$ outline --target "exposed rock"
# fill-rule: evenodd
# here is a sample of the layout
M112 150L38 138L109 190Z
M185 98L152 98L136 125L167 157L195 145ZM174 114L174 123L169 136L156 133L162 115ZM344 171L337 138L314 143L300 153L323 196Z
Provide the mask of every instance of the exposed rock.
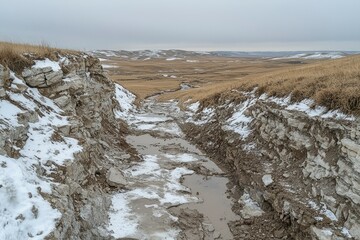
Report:
M44 111L53 114L48 121L57 121L60 115L68 118L68 125L60 125L39 133L47 134L53 132L49 142L63 144L69 138L79 140L82 150L76 153L73 161L65 161L64 165L58 165L55 161L57 157L67 153L58 150L54 152L54 159L36 165L36 172L41 177L56 182L51 193L44 193L44 197L61 213L61 217L56 224L56 228L47 238L52 239L113 239L106 227L109 219L108 214L111 203L111 192L109 185L118 187L126 185L126 181L119 169L122 161L122 156L132 156L131 148L125 143L122 131L126 131L126 124L120 129L120 121L115 119L114 109L120 107L114 102L115 86L103 73L98 60L91 57L73 56L67 65L67 73L66 77L61 70L55 71L50 67L25 69L20 77L29 87L27 92L25 84L21 89L6 88L2 92L3 86L9 86L11 82L8 70L0 65L0 97L4 98L5 90L24 94L21 99L26 100L31 100L32 104L28 106L16 101L12 101L21 112L16 116L18 125L12 125L0 119L0 154L8 157L17 158L21 156L20 152L29 138L37 139L29 131L31 123L39 123ZM33 214L41 216L41 209L33 208ZM52 99L52 103L44 100L42 96ZM109 169L108 182L105 169ZM54 109L58 105L62 111ZM45 128L49 123L44 123ZM31 110L34 106L35 110Z
M46 84L49 86L53 85L54 84L58 83L62 80L63 74L63 73L60 69L60 71L45 73Z
M262 179L263 182L265 186L268 186L273 183L272 176L269 174L267 174L263 176Z
M266 216L270 216L272 224L276 223L275 219L284 222L283 228L291 232L294 239L348 239L345 233L339 230L346 227L355 239L360 239L360 234L358 230L360 225L360 152L359 119L352 121L329 118L313 117L298 111L289 111L278 105L264 101L255 101L246 111L251 113L252 121L246 126L251 133L248 138L244 139L233 131L225 130L224 125L237 108L230 106L225 95L213 99L214 106L220 106L208 121L202 125L188 123L183 125L188 137L194 141L206 152L220 163L232 170L236 171L233 178L238 179L239 186L245 189L253 200L259 203L265 213L261 217L265 222ZM201 119L203 114L199 110L192 119ZM256 225L260 231L262 225ZM255 146L249 150L249 146Z
M109 169L107 175L107 181L110 186L115 187L122 187L126 186L127 182L122 172L117 169L113 167Z
M60 82L63 76L63 74L62 70L56 71L52 71L54 70L50 67L46 67L42 68L34 68L26 69L22 72L22 76L27 84L32 87L47 87L55 84Z
M63 108L64 107L70 103L70 97L66 95L65 95L63 96L62 96L58 98L54 99L54 101L58 106Z

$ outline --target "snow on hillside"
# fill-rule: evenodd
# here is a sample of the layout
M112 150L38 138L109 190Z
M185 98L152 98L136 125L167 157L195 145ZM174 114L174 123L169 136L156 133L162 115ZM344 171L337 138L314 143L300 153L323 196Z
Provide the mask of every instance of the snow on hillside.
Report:
M341 58L345 56L343 53L339 52L316 52L312 53L301 53L293 55L281 57L273 58L272 60L292 59L336 59Z
M134 102L136 98L136 96L126 89L120 85L119 84L115 84L115 100L119 103L120 107L120 109L118 110L114 110L114 113L117 118L127 119L129 117L129 113L135 111L136 105L135 107Z
M233 89L248 98L234 107L232 103L220 107L230 108L229 109L233 108L233 112L223 123L222 130L231 131L238 134L240 138L244 140L250 135L251 131L249 126L253 119L249 113L249 109L259 101L269 102L274 103L283 108L290 111L299 111L313 118L317 117L324 119L333 118L331 119L353 121L355 120L354 116L345 114L338 110L329 110L325 107L319 106L314 107L314 101L310 99L306 99L299 102L292 103L290 100L292 95L283 98L275 97L269 97L266 93L258 97L254 94L255 90L251 92L241 92ZM197 125L201 125L215 121L216 113L216 109L212 107L205 108L199 111L200 105L198 101L187 106L187 113L189 117L186 121Z
M0 99L0 137L6 137L6 134L17 134L25 132L27 137L22 148L20 148L14 144L12 148L18 151L18 157L15 155L12 157L0 154L0 239L43 239L54 229L56 221L61 217L60 212L52 207L48 201L44 199L42 193L51 193L51 186L53 183L49 177L40 176L36 173L43 169L48 173L52 172L53 163L61 165L66 161L73 160L74 153L83 150L76 139L65 137L60 140L55 140L53 137L57 128L62 126L69 125L67 118L63 116L60 108L58 108L52 100L44 96L35 88L31 88L25 85L22 80L16 77L14 73L10 74L14 78L12 88L16 90L20 86L26 89L24 93L17 93L10 90L6 92L10 100ZM58 64L47 59L42 61L37 61L34 67L41 68L49 67L57 69ZM37 112L31 122L20 121L19 114L29 114Z

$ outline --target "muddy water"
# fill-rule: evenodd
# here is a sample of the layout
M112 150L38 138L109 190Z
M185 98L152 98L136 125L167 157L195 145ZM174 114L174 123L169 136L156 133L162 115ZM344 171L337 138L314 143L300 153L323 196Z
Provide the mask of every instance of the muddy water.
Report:
M206 157L201 151L184 139L184 135L174 119L181 114L175 102L157 103L151 98L144 105L141 111L129 117L128 122L134 133L126 138L127 142L137 150L143 161L135 163L130 167L123 170L128 182L128 190L115 195L113 201L113 212L110 218L111 225L110 229L114 231L114 236L118 238L159 239L176 239L181 230L177 225L178 217L170 213L170 208L187 208L195 210L204 215L204 224L212 225L211 237L208 239L233 239L227 224L230 221L240 219L231 210L232 204L225 194L227 189L226 184L228 180L223 174L222 170ZM201 237L191 236L195 239L201 239Z
M180 207L186 207L197 210L204 215L208 217L210 221L220 235L222 239L233 239L232 235L228 227L227 222L232 221L239 220L239 216L234 213L231 209L232 203L228 197L225 192L227 188L226 185L228 183L228 179L224 177L212 176L205 176L197 174L193 174L185 177L183 184L191 189L192 193L193 194L199 197L202 201L201 203L195 203L185 204Z

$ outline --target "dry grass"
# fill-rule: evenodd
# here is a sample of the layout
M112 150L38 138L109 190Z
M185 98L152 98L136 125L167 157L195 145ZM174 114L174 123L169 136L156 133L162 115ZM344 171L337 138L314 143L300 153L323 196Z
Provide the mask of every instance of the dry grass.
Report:
M122 84L140 97L140 100L157 92L169 89L176 89L181 82L187 82L197 87L187 90L167 93L160 96L159 100L177 99L183 102L188 100L195 101L204 101L212 98L216 99L220 94L228 96L231 100L236 101L236 97L228 90L235 89L243 91L249 91L257 87L257 94L266 93L271 96L281 97L291 95L293 101L300 101L306 98L314 99L317 105L321 105L331 109L339 109L345 113L360 114L360 56L356 55L334 60L308 60L302 64L294 64L285 60L241 59L206 57L199 57L197 63L188 63L182 60L176 61L167 61L159 59L146 61L131 61L112 58L112 64L117 64L119 68L109 70L112 78ZM177 76L176 80L162 77L163 73Z
M281 97L289 95L291 92L292 101L300 101L306 98L310 98L314 100L317 105L321 105L331 109L339 109L346 113L360 114L360 55L347 57L342 59L323 61L305 66L293 68L277 71L259 76L240 79L236 87L242 90L250 90L258 86L258 94L266 93L272 96L276 96Z
M46 44L38 45L22 44L6 42L0 42L0 64L8 66L12 70L16 72L20 72L25 68L30 66L34 63L31 59L36 58L34 59L39 59L48 58L53 60L57 60L59 54L75 54L79 53L73 50L68 50L53 48Z
M107 69L110 75L113 80L120 83L138 96L140 100L159 92L162 91L178 89L181 83L185 82L198 87L197 89L191 89L188 91L179 91L172 93L164 94L160 99L181 98L185 100L190 97L192 98L199 96L198 91L202 89L207 89L207 91L212 88L217 89L220 87L227 86L229 82L237 81L238 77L263 72L267 72L281 67L291 65L281 62L267 61L252 59L238 59L214 57L203 57L191 58L194 60L198 60L198 62L190 63L183 60L169 61L162 59L156 59L145 61L139 60L135 61L120 59L112 58L103 64L117 65L118 68ZM169 76L176 76L176 78L172 78ZM169 75L165 78L163 75ZM190 93L194 93L192 96Z
M241 91L252 91L256 86L258 94L266 93L271 96L283 97L291 94L291 100L294 102L309 98L314 100L316 105L320 105L332 109L339 109L343 112L358 115L360 114L360 55L333 60L322 61L301 66L295 66L287 67L265 73L256 73L241 77L236 80L231 80L224 83L209 84L197 89L192 89L182 92L178 92L162 96L162 100L174 98L184 101L191 98L194 101L202 101L209 98L216 97L221 93L232 95L232 93L228 90L237 89Z

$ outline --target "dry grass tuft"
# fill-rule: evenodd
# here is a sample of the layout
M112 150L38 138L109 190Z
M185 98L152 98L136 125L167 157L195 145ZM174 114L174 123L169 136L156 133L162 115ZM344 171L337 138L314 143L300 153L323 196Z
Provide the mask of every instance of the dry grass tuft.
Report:
M56 61L60 53L62 55L71 54L78 54L78 52L73 50L67 50L55 48L50 47L48 44L35 45L25 44L12 43L8 42L0 42L0 64L7 66L12 70L16 72L21 72L25 67L30 67L33 63L32 59L41 59L48 58Z

